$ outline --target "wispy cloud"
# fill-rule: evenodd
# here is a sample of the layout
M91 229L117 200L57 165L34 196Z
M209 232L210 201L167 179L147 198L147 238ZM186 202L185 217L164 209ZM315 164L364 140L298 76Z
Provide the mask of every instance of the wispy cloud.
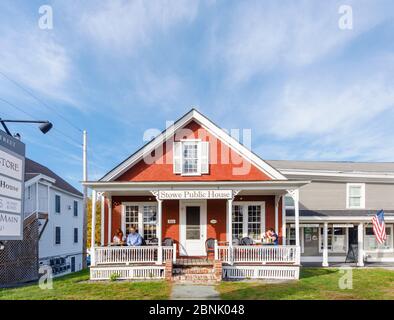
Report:
M139 47L150 44L156 34L164 34L177 23L187 23L192 21L198 12L199 0L190 1L180 0L167 1L169 0L149 1L137 0L131 1L113 0L104 3L100 6L90 6L81 16L78 28L89 37L91 41L103 49L108 49L117 53L125 54L139 52Z
M249 80L254 76L274 70L281 72L290 68L307 66L320 61L332 53L338 54L353 40L363 33L372 28L392 15L382 10L382 2L354 1L347 1L346 4L352 6L354 10L354 30L340 30L338 26L339 15L338 10L344 1L327 1L323 2L309 1L242 1L230 15L222 18L228 21L217 28L218 33L211 52L216 57L215 61L221 61L226 71L229 83L235 85Z

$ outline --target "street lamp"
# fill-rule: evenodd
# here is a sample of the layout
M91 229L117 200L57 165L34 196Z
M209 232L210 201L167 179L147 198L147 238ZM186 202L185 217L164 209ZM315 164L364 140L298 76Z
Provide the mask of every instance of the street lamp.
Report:
M12 135L5 123L35 123L40 124L39 127L40 131L44 134L45 134L50 131L53 126L53 125L51 122L47 121L40 121L20 120L5 120L0 118L0 122L8 135L12 136Z

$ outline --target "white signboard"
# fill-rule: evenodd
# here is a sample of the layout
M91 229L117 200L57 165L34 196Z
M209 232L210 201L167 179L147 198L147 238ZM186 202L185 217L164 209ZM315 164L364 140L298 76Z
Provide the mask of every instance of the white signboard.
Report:
M25 145L17 139L0 130L0 240L23 240L23 208L24 186Z
M9 237L15 237L15 235L20 235L21 231L21 216L19 215L10 214L2 213L0 211L0 234L4 237L8 236Z
M1 173L10 177L18 180L22 180L22 173L23 175L22 168L22 160L5 152L1 150L0 151L0 171Z
M21 201L8 198L7 198L0 196L0 212L3 211L11 212L12 213L19 214L21 211Z
M232 190L161 190L158 195L159 199L164 200L176 200L187 199L191 200L200 199L232 199L233 195Z

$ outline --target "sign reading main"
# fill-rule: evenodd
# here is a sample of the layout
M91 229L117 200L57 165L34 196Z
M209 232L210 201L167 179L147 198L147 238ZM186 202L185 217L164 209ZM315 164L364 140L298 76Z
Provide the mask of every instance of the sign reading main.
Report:
M24 177L25 151L25 145L17 139L0 130L0 240L23 240L23 211Z
M233 194L232 190L160 190L158 196L158 198L162 200L176 200L187 199L191 200L196 199L233 199Z

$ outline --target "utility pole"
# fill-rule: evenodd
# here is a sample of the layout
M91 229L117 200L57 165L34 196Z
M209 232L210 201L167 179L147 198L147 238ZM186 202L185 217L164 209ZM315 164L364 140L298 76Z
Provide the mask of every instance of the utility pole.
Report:
M84 269L87 268L87 220L88 222L87 216L88 218L87 205L88 203L87 198L88 194L87 193L87 186L83 185L83 207L84 205L83 214L83 255L82 260ZM88 181L87 160L87 133L85 129L83 132L83 182L87 182Z

